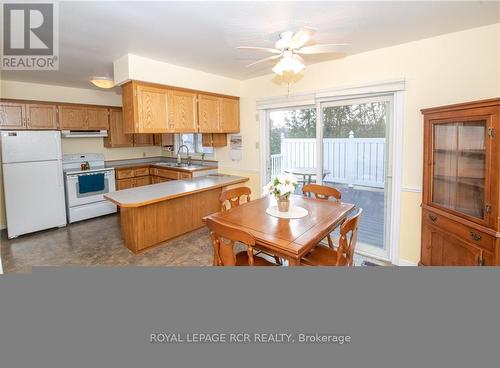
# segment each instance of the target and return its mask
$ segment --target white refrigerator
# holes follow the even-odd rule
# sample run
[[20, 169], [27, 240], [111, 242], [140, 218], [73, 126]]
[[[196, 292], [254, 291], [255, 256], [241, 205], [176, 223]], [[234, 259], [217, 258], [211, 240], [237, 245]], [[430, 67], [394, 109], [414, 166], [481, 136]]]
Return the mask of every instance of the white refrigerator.
[[61, 227], [66, 225], [66, 215], [62, 163], [61, 136], [59, 131], [1, 131], [2, 163], [8, 237], [13, 238], [20, 235], [54, 227]]

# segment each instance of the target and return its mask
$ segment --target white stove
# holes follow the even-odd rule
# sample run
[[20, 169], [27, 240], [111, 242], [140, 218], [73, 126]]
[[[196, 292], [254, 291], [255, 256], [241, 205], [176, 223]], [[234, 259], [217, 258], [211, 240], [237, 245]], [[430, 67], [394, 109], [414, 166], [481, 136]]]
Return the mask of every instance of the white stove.
[[[117, 212], [117, 206], [103, 198], [104, 194], [115, 191], [115, 177], [114, 168], [105, 168], [104, 155], [92, 153], [86, 154], [71, 154], [63, 155], [63, 161], [62, 163], [65, 181], [66, 202], [68, 221], [70, 223]], [[89, 163], [90, 170], [82, 170], [82, 164]]]

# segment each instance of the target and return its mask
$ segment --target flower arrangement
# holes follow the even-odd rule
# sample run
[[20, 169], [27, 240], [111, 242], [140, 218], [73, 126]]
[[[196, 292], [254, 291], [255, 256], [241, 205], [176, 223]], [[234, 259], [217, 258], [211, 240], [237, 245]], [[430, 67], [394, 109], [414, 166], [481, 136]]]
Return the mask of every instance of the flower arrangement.
[[278, 202], [278, 206], [279, 210], [283, 212], [287, 212], [289, 207], [289, 203], [290, 196], [295, 190], [297, 186], [297, 180], [294, 175], [287, 174], [285, 175], [279, 175], [269, 182], [263, 189], [264, 195], [272, 195], [276, 198]]

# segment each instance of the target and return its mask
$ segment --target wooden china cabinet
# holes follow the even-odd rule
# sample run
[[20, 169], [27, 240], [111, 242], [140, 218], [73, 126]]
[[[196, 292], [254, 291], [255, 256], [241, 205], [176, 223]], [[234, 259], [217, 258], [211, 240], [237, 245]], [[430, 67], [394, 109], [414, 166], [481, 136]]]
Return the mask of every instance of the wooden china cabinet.
[[500, 265], [500, 214], [499, 210], [500, 194], [500, 98], [421, 110], [424, 115], [424, 154], [422, 220], [421, 265], [450, 266], [485, 266]]

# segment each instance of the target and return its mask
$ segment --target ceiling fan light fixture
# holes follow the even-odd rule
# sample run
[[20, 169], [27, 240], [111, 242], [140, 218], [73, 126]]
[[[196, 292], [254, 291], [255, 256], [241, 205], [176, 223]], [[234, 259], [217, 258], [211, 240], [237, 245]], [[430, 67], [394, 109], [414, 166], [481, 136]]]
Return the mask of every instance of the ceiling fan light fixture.
[[279, 75], [283, 75], [284, 72], [291, 72], [295, 74], [297, 74], [301, 72], [305, 67], [303, 63], [299, 60], [295, 58], [291, 57], [289, 58], [283, 58], [272, 68], [273, 72]]
[[111, 79], [106, 77], [94, 77], [89, 81], [97, 87], [105, 89], [109, 89], [114, 87], [115, 85], [114, 80]]

